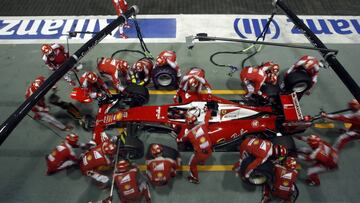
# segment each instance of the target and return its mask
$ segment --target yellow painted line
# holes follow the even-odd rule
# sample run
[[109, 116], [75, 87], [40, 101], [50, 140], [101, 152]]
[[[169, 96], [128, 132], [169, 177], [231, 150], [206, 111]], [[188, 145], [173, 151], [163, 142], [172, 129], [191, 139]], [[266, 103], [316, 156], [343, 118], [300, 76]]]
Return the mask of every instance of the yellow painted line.
[[[246, 91], [244, 90], [212, 90], [212, 94], [221, 95], [228, 95], [237, 94], [241, 94], [241, 95], [246, 93]], [[176, 94], [176, 90], [149, 90], [149, 93], [152, 95], [174, 95]], [[117, 92], [114, 90], [110, 90], [111, 93], [114, 94]], [[200, 93], [206, 94], [208, 92], [205, 90]]]
[[[330, 123], [318, 123], [314, 124], [315, 129], [316, 128], [323, 129], [331, 129], [336, 127], [334, 123], [328, 122]], [[344, 127], [348, 129], [349, 128], [351, 127], [351, 123], [344, 123]]]
[[[224, 95], [239, 94], [244, 94], [246, 93], [245, 90], [212, 90], [212, 94]], [[149, 93], [153, 95], [172, 95], [176, 94], [176, 91], [174, 90], [169, 91], [163, 90], [149, 90]], [[208, 92], [205, 90], [200, 92], [203, 94], [205, 94]]]
[[[232, 171], [232, 169], [233, 165], [198, 165], [198, 171], [216, 172], [227, 171]], [[178, 170], [183, 171], [189, 171], [189, 165], [183, 165], [178, 168]], [[139, 167], [141, 171], [145, 171], [146, 169], [146, 165], [139, 165]]]
[[335, 124], [333, 123], [317, 123], [313, 126], [316, 128], [323, 129], [335, 128]]
[[350, 123], [344, 123], [345, 127], [346, 128], [350, 128], [352, 124]]

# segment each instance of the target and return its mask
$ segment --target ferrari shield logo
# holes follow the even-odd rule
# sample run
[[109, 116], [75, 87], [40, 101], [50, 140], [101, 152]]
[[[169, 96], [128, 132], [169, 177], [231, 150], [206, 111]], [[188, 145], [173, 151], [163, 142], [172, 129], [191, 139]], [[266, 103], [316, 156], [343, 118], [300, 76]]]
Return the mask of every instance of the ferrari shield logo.
[[132, 187], [128, 184], [123, 187], [127, 190], [128, 190]]
[[206, 141], [205, 137], [201, 137], [200, 139], [200, 143], [204, 143]]
[[90, 155], [88, 156], [87, 157], [88, 162], [89, 161], [92, 160], [92, 156]]
[[159, 172], [158, 174], [157, 172], [157, 177], [159, 178], [163, 177], [163, 173]]

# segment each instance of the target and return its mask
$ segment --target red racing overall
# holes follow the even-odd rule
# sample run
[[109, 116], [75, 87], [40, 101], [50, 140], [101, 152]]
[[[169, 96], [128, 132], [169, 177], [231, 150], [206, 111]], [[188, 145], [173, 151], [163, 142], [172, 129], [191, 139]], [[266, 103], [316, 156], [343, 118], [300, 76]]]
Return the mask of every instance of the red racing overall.
[[149, 179], [153, 185], [157, 186], [161, 186], [167, 184], [168, 181], [173, 177], [175, 177], [176, 173], [177, 165], [176, 161], [170, 158], [165, 158], [161, 156], [146, 161], [147, 169], [146, 173]]
[[[285, 203], [291, 203], [292, 199], [291, 200], [292, 195], [295, 190], [295, 183], [297, 179], [298, 175], [298, 171], [297, 170], [293, 170], [287, 169], [283, 166], [276, 164], [274, 169], [275, 177], [274, 181], [275, 181], [272, 186], [272, 188], [267, 184], [264, 185], [263, 190], [263, 199], [268, 200], [270, 199], [270, 194], [275, 198], [281, 199]], [[264, 203], [268, 201], [266, 201], [261, 202]]]
[[78, 161], [78, 159], [75, 154], [71, 145], [65, 141], [54, 149], [53, 149], [52, 153], [46, 156], [47, 168], [47, 173], [48, 175], [59, 171], [65, 168], [74, 164]]
[[207, 110], [204, 121], [198, 124], [194, 127], [185, 133], [184, 137], [180, 140], [183, 141], [190, 141], [194, 149], [194, 153], [191, 157], [189, 162], [190, 168], [190, 177], [194, 178], [198, 181], [198, 173], [197, 166], [199, 162], [203, 163], [211, 156], [212, 152], [212, 144], [210, 138], [208, 134], [208, 130], [209, 120], [211, 116], [211, 110]]
[[145, 181], [143, 182], [139, 185], [137, 178], [138, 174], [139, 173], [138, 168], [134, 167], [127, 171], [122, 173], [118, 173], [114, 175], [115, 183], [116, 187], [117, 187], [121, 202], [124, 203], [132, 202], [140, 200], [144, 195], [146, 202], [150, 202], [151, 196], [150, 197], [150, 192], [148, 186]]

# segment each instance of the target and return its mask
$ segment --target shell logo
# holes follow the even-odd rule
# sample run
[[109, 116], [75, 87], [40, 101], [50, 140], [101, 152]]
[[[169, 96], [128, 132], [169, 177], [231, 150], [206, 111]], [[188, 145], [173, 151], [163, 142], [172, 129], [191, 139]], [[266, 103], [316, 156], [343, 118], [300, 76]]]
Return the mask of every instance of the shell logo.
[[227, 110], [223, 109], [222, 111], [221, 109], [221, 114], [224, 115], [227, 113]]
[[54, 156], [57, 154], [56, 151], [53, 151], [51, 155]]
[[123, 116], [122, 112], [120, 112], [116, 114], [115, 120], [118, 121], [122, 120]]
[[257, 138], [253, 143], [254, 145], [258, 145], [259, 144], [259, 140]]
[[123, 187], [127, 190], [128, 190], [132, 187], [128, 184]]
[[204, 143], [206, 141], [205, 137], [201, 137], [200, 139], [200, 143]]
[[158, 174], [157, 172], [157, 177], [160, 178], [164, 176], [163, 173], [159, 172]]
[[289, 182], [288, 181], [284, 181], [283, 184], [285, 186], [289, 186]]
[[89, 161], [92, 160], [92, 156], [90, 155], [88, 156], [87, 157], [88, 162]]

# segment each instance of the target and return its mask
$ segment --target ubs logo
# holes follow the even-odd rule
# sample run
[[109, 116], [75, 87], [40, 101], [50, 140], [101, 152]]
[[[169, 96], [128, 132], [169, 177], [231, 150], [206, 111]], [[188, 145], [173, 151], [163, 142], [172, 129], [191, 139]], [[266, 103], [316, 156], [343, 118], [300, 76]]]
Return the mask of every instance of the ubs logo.
[[[264, 28], [267, 23], [268, 19], [262, 19], [256, 18], [258, 19], [252, 18], [236, 18], [234, 22], [234, 29], [237, 34], [242, 38], [246, 39], [249, 38], [259, 37]], [[275, 20], [272, 20], [272, 21], [266, 34], [267, 37], [271, 37], [271, 39], [276, 39], [279, 37], [280, 33], [280, 28], [278, 24]]]

